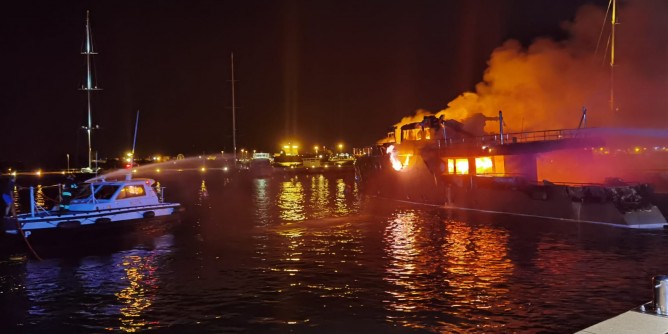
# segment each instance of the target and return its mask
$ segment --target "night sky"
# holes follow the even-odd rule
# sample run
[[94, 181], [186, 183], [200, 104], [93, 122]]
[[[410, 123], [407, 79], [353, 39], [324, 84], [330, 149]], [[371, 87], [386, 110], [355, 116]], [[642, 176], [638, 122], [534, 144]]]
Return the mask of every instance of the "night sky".
[[192, 155], [232, 150], [230, 52], [234, 52], [235, 63], [238, 147], [276, 153], [288, 139], [310, 149], [316, 144], [332, 147], [341, 142], [346, 148], [368, 146], [384, 136], [387, 128], [419, 109], [438, 111], [463, 92], [473, 90], [482, 77], [493, 50], [512, 38], [526, 46], [542, 35], [557, 40], [567, 37], [560, 23], [572, 20], [581, 4], [592, 3], [604, 9], [609, 1], [497, 0], [426, 1], [315, 1], [14, 1], [4, 4], [0, 13], [1, 75], [0, 105], [3, 134], [1, 161], [20, 161], [63, 167], [69, 152], [73, 164], [86, 165], [87, 141], [81, 126], [86, 124], [86, 94], [78, 90], [84, 77], [85, 61], [81, 54], [86, 10], [90, 10], [95, 50], [99, 53], [94, 59], [97, 83], [103, 90], [93, 94], [93, 122], [102, 128], [93, 134], [93, 147], [101, 157], [117, 157], [131, 149], [136, 111], [141, 110], [136, 154]]

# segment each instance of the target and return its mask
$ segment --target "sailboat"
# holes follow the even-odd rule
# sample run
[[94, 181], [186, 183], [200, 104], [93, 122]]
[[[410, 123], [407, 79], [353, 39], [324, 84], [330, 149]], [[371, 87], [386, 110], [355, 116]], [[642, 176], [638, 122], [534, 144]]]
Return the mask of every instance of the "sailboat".
[[81, 54], [85, 56], [86, 64], [86, 72], [85, 79], [80, 89], [81, 90], [86, 92], [87, 100], [87, 125], [81, 126], [87, 132], [88, 150], [87, 154], [88, 163], [87, 167], [82, 168], [80, 172], [87, 173], [96, 173], [99, 168], [93, 168], [92, 161], [93, 154], [92, 143], [92, 130], [99, 128], [97, 125], [93, 126], [92, 116], [91, 99], [92, 92], [101, 90], [94, 81], [92, 70], [92, 56], [97, 54], [94, 50], [93, 45], [90, 21], [90, 11], [86, 10], [85, 36], [83, 49]]
[[[112, 179], [110, 175], [96, 177], [88, 180], [79, 187], [71, 187], [79, 189], [71, 198], [48, 210], [36, 204], [33, 186], [30, 189], [30, 212], [4, 217], [0, 229], [4, 234], [40, 240], [46, 242], [58, 240], [64, 236], [90, 237], [94, 232], [123, 231], [144, 225], [146, 221], [175, 214], [181, 204], [164, 202], [164, 189], [155, 189], [156, 182], [151, 179], [132, 179], [131, 172], [123, 179]], [[87, 92], [88, 110], [88, 126], [84, 126], [88, 135], [88, 166], [82, 172], [97, 172], [92, 165], [91, 129], [93, 131], [91, 112], [91, 92], [99, 89], [93, 82], [90, 57], [94, 54], [90, 31], [90, 16], [87, 10], [86, 19], [86, 39], [83, 53], [86, 57], [87, 73], [86, 80], [81, 89]], [[132, 152], [134, 156], [139, 116], [137, 111]]]

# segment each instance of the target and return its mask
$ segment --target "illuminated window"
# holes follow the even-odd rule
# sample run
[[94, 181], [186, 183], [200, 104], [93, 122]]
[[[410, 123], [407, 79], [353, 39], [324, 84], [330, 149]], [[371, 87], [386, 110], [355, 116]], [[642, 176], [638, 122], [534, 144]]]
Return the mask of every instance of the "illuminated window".
[[487, 174], [494, 173], [494, 167], [493, 162], [491, 157], [477, 157], [479, 158], [475, 158], [476, 170], [476, 174]]
[[143, 186], [141, 185], [128, 185], [121, 189], [121, 190], [118, 196], [117, 195], [117, 199], [121, 199], [128, 198], [145, 196], [145, 191]]
[[454, 160], [452, 159], [448, 159], [447, 162], [447, 170], [448, 174], [454, 174], [455, 170]]
[[455, 159], [455, 164], [456, 174], [469, 174], [469, 166], [468, 159]]

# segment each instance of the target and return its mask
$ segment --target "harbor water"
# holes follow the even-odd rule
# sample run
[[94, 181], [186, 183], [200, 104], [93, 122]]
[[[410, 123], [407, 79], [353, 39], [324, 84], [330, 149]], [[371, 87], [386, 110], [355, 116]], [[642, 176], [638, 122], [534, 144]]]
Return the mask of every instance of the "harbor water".
[[259, 179], [237, 179], [221, 172], [192, 173], [181, 176], [156, 176], [167, 189], [165, 198], [185, 204], [180, 222], [173, 227], [143, 230], [105, 242], [86, 240], [66, 252], [40, 253], [44, 260], [37, 261], [21, 249], [3, 255], [0, 264], [0, 325], [5, 333], [96, 333], [121, 332], [202, 333], [571, 333], [652, 300], [651, 276], [668, 273], [668, 233], [662, 231], [642, 231], [515, 216], [468, 212], [378, 198], [363, 194], [350, 173], [283, 175]]

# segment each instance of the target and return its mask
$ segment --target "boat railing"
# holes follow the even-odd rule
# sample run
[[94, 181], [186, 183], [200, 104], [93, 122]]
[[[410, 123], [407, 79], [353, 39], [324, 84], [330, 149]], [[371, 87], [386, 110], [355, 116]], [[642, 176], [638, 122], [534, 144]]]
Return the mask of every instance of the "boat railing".
[[548, 130], [495, 134], [473, 137], [449, 138], [437, 140], [439, 147], [455, 145], [488, 146], [495, 146], [509, 144], [548, 141], [579, 138], [585, 138], [590, 136], [587, 132], [580, 129], [560, 129], [558, 130]]
[[[549, 141], [569, 139], [579, 139], [592, 137], [591, 132], [586, 129], [558, 129], [556, 130], [546, 130], [496, 134], [489, 134], [481, 136], [438, 139], [416, 140], [405, 140], [405, 142], [412, 142], [416, 144], [421, 142], [435, 144], [440, 148], [455, 146], [488, 147], [510, 144]], [[382, 154], [378, 145], [374, 147], [367, 147], [356, 149], [355, 154], [358, 156]]]

